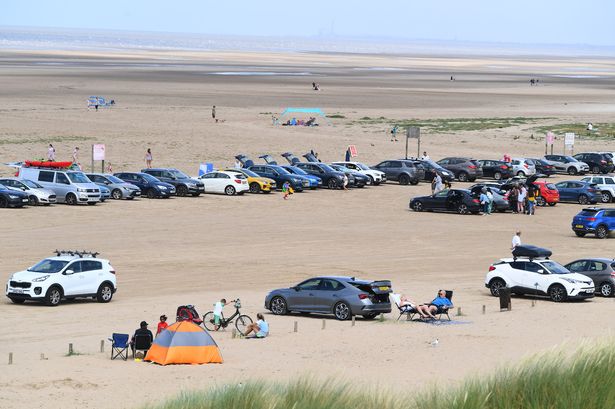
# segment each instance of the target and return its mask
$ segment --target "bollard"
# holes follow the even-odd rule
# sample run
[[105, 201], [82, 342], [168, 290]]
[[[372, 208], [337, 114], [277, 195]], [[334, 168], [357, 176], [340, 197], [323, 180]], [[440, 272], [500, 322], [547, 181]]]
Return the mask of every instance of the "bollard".
[[326, 321], [324, 318], [322, 321], [322, 330], [324, 330], [326, 326]]
[[485, 314], [486, 312], [486, 305], [482, 305], [482, 313]]
[[11, 352], [9, 353], [8, 364], [11, 365], [13, 364], [13, 353]]
[[40, 355], [40, 360], [45, 360], [44, 354], [42, 352]]
[[296, 321], [294, 321], [294, 332], [297, 333], [298, 331], [298, 322]]
[[352, 321], [351, 326], [353, 326], [354, 328], [355, 324], [355, 316], [352, 316]]
[[104, 353], [104, 340], [101, 340], [100, 343], [100, 352], [103, 353]]
[[237, 331], [234, 327], [232, 330], [232, 339], [235, 339], [237, 336]]
[[536, 300], [532, 299], [531, 306], [534, 307], [535, 307], [535, 301]]
[[69, 356], [74, 354], [73, 348], [73, 344], [69, 342], [68, 353]]
[[457, 316], [462, 316], [462, 314], [461, 307], [458, 307], [457, 312]]
[[507, 310], [510, 311], [512, 310], [512, 307], [511, 300], [509, 299], [507, 307]]

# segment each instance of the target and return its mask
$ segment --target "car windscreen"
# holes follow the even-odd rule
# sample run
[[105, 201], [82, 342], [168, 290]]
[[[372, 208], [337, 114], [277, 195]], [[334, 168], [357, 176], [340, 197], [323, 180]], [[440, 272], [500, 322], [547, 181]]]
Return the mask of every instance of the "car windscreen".
[[42, 273], [56, 273], [62, 270], [68, 263], [68, 261], [48, 259], [45, 259], [38, 263], [34, 266], [27, 270], [31, 272]]
[[579, 216], [590, 217], [591, 217], [595, 216], [598, 211], [597, 210], [593, 210], [585, 209], [587, 210], [582, 210], [579, 214]]
[[573, 157], [569, 156], [565, 156], [565, 159], [567, 163], [574, 162], [578, 162], [578, 160]]
[[174, 169], [172, 169], [168, 171], [178, 179], [182, 179], [191, 178], [188, 176], [181, 171]]
[[35, 182], [30, 180], [25, 179], [20, 181], [22, 182], [22, 183], [31, 188], [42, 188], [44, 187]]
[[259, 175], [252, 171], [248, 169], [241, 169], [241, 173], [242, 172], [246, 175], [250, 177], [260, 177]]
[[556, 186], [555, 185], [551, 183], [547, 183], [546, 186], [549, 190], [557, 190]]
[[568, 274], [571, 272], [570, 271], [558, 263], [553, 261], [546, 261], [541, 264], [552, 274]]
[[67, 175], [71, 182], [76, 183], [91, 183], [91, 182], [84, 173], [78, 172], [68, 172]]
[[332, 167], [326, 164], [320, 163], [319, 166], [324, 170], [328, 172], [335, 172], [335, 169], [331, 168]]
[[104, 176], [106, 179], [113, 183], [121, 184], [126, 182], [116, 177], [111, 175]]
[[308, 173], [304, 171], [304, 170], [297, 167], [287, 167], [284, 169], [289, 169], [294, 173], [300, 175], [308, 175]]
[[364, 164], [360, 163], [356, 163], [356, 164], [360, 169], [365, 170], [370, 170], [370, 168]]
[[140, 176], [142, 176], [146, 181], [153, 182], [161, 182], [157, 178], [151, 175], [145, 173], [141, 173]]

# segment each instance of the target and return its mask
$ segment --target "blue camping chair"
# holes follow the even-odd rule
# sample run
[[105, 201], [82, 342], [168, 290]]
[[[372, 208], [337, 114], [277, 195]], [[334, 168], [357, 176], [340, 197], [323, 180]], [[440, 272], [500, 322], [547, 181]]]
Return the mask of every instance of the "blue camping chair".
[[113, 333], [112, 338], [109, 339], [112, 341], [112, 346], [111, 359], [113, 360], [119, 357], [120, 358], [126, 361], [128, 357], [129, 339], [129, 335], [125, 334]]

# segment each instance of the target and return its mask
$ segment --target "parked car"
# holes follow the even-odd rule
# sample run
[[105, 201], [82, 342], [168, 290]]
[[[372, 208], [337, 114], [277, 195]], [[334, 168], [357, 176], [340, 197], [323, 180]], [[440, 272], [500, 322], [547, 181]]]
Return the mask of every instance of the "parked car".
[[561, 202], [577, 202], [583, 205], [590, 203], [595, 204], [602, 196], [596, 184], [577, 180], [575, 181], [564, 181], [556, 183], [555, 186], [558, 190]]
[[573, 273], [555, 261], [549, 259], [551, 252], [545, 249], [536, 248], [532, 246], [518, 246], [517, 250], [522, 250], [530, 247], [541, 250], [546, 250], [546, 256], [539, 253], [536, 257], [523, 256], [521, 251], [514, 252], [515, 257], [502, 259], [491, 265], [485, 279], [485, 285], [490, 291], [493, 296], [498, 297], [502, 288], [508, 288], [517, 295], [523, 295], [548, 296], [553, 302], [561, 302], [571, 299], [585, 299], [594, 297], [595, 286], [591, 278], [577, 273]]
[[596, 288], [596, 293], [597, 293], [605, 297], [612, 297], [615, 292], [615, 259], [603, 258], [591, 258], [585, 259], [576, 260], [565, 265], [566, 268], [572, 272], [582, 274], [592, 279]]
[[536, 168], [534, 164], [524, 158], [511, 158], [511, 165], [513, 169], [513, 173], [518, 176], [527, 177], [536, 174]]
[[233, 172], [237, 172], [242, 174], [246, 177], [249, 187], [249, 192], [254, 194], [262, 192], [265, 193], [270, 193], [277, 188], [277, 184], [274, 179], [260, 176], [256, 173], [246, 168], [228, 168], [224, 171]]
[[282, 165], [280, 166], [289, 172], [289, 173], [307, 178], [309, 181], [309, 188], [313, 190], [317, 188], [322, 186], [322, 179], [319, 177], [310, 174], [299, 168], [295, 166], [287, 165]]
[[44, 188], [43, 186], [31, 180], [24, 179], [20, 180], [16, 178], [2, 178], [0, 181], [1, 184], [10, 190], [20, 191], [26, 193], [28, 196], [29, 202], [28, 204], [32, 206], [39, 205], [48, 205], [56, 203], [56, 194], [52, 190]]
[[560, 200], [560, 195], [558, 190], [556, 186], [552, 183], [537, 180], [532, 183], [539, 189], [539, 195], [536, 199], [536, 204], [539, 206], [544, 206], [548, 205], [551, 206], [555, 206]]
[[177, 196], [184, 197], [188, 195], [195, 197], [199, 196], [202, 193], [204, 193], [204, 187], [202, 182], [197, 179], [193, 178], [174, 168], [149, 168], [145, 169], [142, 169], [141, 172], [155, 177], [161, 181], [173, 185]]
[[556, 173], [556, 170], [554, 165], [543, 159], [529, 158], [525, 158], [529, 163], [534, 165], [536, 170], [536, 174], [539, 174], [548, 177]]
[[[612, 202], [615, 198], [615, 177], [611, 176], [594, 176], [592, 177], [585, 177], [580, 180], [582, 181], [592, 183], [597, 185], [597, 187], [600, 191], [601, 195], [601, 203], [608, 203]], [[0, 183], [2, 183], [1, 179]]]
[[100, 201], [101, 203], [104, 202], [111, 197], [111, 190], [109, 189], [105, 186], [99, 186], [100, 192]]
[[231, 196], [234, 195], [241, 195], [250, 190], [246, 177], [242, 174], [237, 172], [221, 171], [213, 171], [200, 176], [199, 177], [200, 181], [204, 184], [205, 189], [205, 193], [219, 193]]
[[349, 186], [362, 188], [370, 183], [370, 178], [363, 174], [341, 165], [331, 164], [330, 166], [334, 169], [339, 171], [345, 173], [349, 180]]
[[419, 179], [425, 181], [430, 182], [434, 179], [436, 174], [439, 174], [443, 182], [452, 182], [456, 176], [452, 172], [444, 168], [431, 160], [417, 159], [413, 161], [417, 166], [419, 175]]
[[328, 165], [323, 163], [305, 162], [299, 162], [294, 165], [301, 169], [310, 174], [318, 177], [322, 179], [324, 185], [331, 189], [337, 189], [343, 187], [344, 177], [344, 173], [337, 171]]
[[12, 190], [0, 184], [0, 208], [14, 207], [16, 208], [26, 206], [29, 202], [29, 196], [24, 192]]
[[409, 208], [417, 212], [428, 211], [449, 211], [456, 212], [460, 214], [469, 214], [467, 213], [478, 214], [481, 210], [481, 205], [479, 199], [468, 190], [462, 189], [449, 189], [438, 192], [434, 195], [414, 197], [409, 204]]
[[117, 289], [117, 285], [115, 271], [108, 260], [97, 257], [98, 253], [78, 252], [62, 252], [58, 251], [55, 256], [44, 259], [26, 270], [14, 273], [10, 277], [6, 285], [6, 295], [13, 303], [20, 304], [26, 301], [40, 301], [50, 306], [56, 306], [64, 299], [87, 298], [94, 298], [99, 302], [106, 303], [110, 301]]
[[36, 182], [43, 187], [55, 192], [57, 202], [72, 205], [83, 203], [90, 205], [96, 205], [100, 200], [100, 188], [95, 184], [91, 182], [83, 172], [52, 168], [30, 167], [21, 167], [18, 178], [21, 180], [31, 180]]
[[593, 234], [598, 238], [603, 239], [609, 237], [609, 234], [615, 231], [615, 209], [609, 208], [585, 208], [572, 219], [572, 229], [578, 237], [583, 237], [588, 234]]
[[114, 176], [126, 182], [136, 186], [141, 190], [142, 194], [151, 199], [156, 198], [168, 198], [176, 193], [173, 185], [161, 181], [155, 177], [146, 173], [132, 172], [122, 172], [118, 173], [115, 173]]
[[111, 190], [111, 197], [116, 200], [124, 199], [131, 200], [137, 197], [141, 196], [141, 189], [134, 184], [128, 183], [117, 177], [111, 174], [93, 173], [89, 173], [85, 175], [93, 182], [100, 186], [104, 186]]
[[452, 172], [459, 181], [464, 182], [473, 182], [478, 178], [483, 176], [483, 171], [481, 163], [478, 161], [470, 158], [458, 157], [448, 157], [435, 162], [439, 165]]
[[500, 180], [509, 178], [513, 176], [513, 172], [512, 167], [509, 163], [503, 161], [495, 160], [478, 160], [482, 167], [483, 173], [483, 177], [490, 177], [496, 180]]
[[597, 174], [601, 173], [603, 174], [607, 174], [613, 171], [615, 167], [613, 162], [613, 158], [609, 155], [601, 153], [593, 152], [587, 153], [580, 153], [572, 156], [579, 161], [586, 163], [592, 173]]
[[249, 170], [260, 176], [273, 180], [278, 188], [282, 188], [287, 181], [296, 192], [300, 192], [302, 191], [310, 186], [310, 180], [306, 177], [300, 175], [292, 174], [282, 167], [278, 165], [257, 164], [250, 167]]
[[372, 319], [380, 314], [392, 312], [389, 297], [391, 291], [391, 282], [387, 280], [369, 281], [359, 280], [354, 277], [323, 276], [308, 279], [295, 286], [271, 291], [265, 298], [265, 308], [269, 310], [276, 315], [284, 315], [292, 312], [332, 314], [339, 320], [346, 320], [355, 315], [360, 315], [367, 319]]
[[389, 161], [384, 161], [372, 167], [374, 169], [385, 173], [387, 180], [392, 181], [397, 181], [399, 184], [404, 185], [410, 184], [415, 185], [424, 178], [424, 170], [419, 168], [416, 161], [408, 160], [387, 160]]
[[493, 198], [492, 209], [493, 212], [504, 212], [508, 210], [511, 210], [509, 201], [504, 198], [506, 192], [496, 187], [492, 187], [481, 183], [470, 186], [469, 190], [472, 192], [473, 197], [480, 197], [483, 188], [490, 188]]
[[562, 173], [566, 173], [570, 175], [575, 175], [579, 174], [582, 175], [589, 172], [589, 167], [586, 163], [578, 161], [578, 160], [570, 156], [564, 155], [545, 155], [544, 158], [546, 160], [551, 164], [555, 166], [556, 171]]
[[334, 165], [341, 165], [345, 167], [369, 177], [369, 185], [378, 185], [382, 183], [386, 182], [386, 173], [378, 170], [372, 169], [366, 165], [359, 162], [354, 162], [345, 161], [341, 162], [333, 162]]

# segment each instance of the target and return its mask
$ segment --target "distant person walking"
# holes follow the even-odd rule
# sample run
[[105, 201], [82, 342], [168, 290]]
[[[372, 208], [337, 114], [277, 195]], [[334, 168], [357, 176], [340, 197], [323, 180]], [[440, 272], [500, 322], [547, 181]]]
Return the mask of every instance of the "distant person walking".
[[78, 164], [78, 161], [79, 147], [75, 147], [72, 154], [72, 161], [74, 164]]
[[483, 188], [480, 195], [479, 200], [483, 210], [483, 216], [489, 215], [489, 199], [487, 195], [487, 191], [486, 188]]
[[283, 185], [282, 187], [283, 197], [284, 200], [287, 200], [290, 195], [293, 194], [293, 191], [291, 186], [289, 182], [287, 180]]
[[491, 214], [493, 211], [494, 197], [492, 192], [490, 188], [487, 188], [487, 192], [486, 194], [489, 201], [488, 210], [488, 214]]
[[55, 153], [56, 153], [55, 149], [51, 143], [50, 143], [48, 148], [47, 157], [49, 161], [55, 161], [56, 159]]
[[510, 207], [513, 213], [517, 213], [518, 207], [517, 203], [518, 199], [518, 195], [519, 191], [517, 186], [513, 186], [513, 188], [507, 193], [508, 197], [507, 198], [509, 203], [509, 207]]
[[525, 206], [525, 202], [527, 195], [527, 191], [524, 185], [520, 185], [518, 192], [517, 203], [517, 212], [523, 215]]
[[391, 134], [391, 141], [398, 141], [397, 137], [398, 127], [397, 125], [394, 125], [390, 132]]
[[437, 173], [432, 181], [432, 194], [436, 194], [443, 190], [443, 185], [441, 176]]
[[521, 245], [521, 231], [519, 230], [517, 230], [515, 235], [513, 237], [512, 241], [511, 250], [514, 250], [516, 247]]
[[216, 108], [215, 104], [212, 108], [211, 115], [212, 113], [212, 119], [217, 122], [216, 115]]
[[148, 148], [146, 152], [145, 157], [146, 167], [148, 168], [152, 168], [152, 166], [153, 156], [150, 148]]

